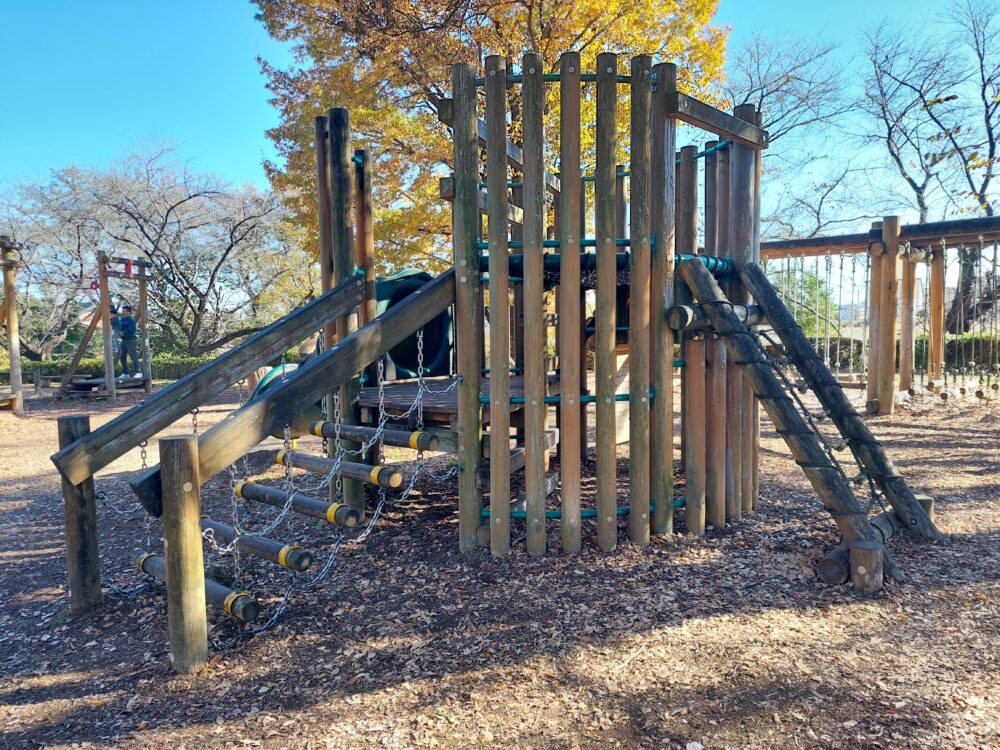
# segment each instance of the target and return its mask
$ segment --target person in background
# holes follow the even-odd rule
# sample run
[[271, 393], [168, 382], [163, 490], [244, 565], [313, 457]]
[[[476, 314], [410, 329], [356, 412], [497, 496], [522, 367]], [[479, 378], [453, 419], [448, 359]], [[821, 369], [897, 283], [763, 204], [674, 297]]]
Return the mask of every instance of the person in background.
[[121, 379], [129, 378], [128, 359], [131, 355], [133, 366], [133, 378], [141, 377], [141, 367], [137, 353], [137, 334], [135, 320], [132, 315], [132, 307], [124, 304], [121, 309], [120, 327], [121, 333], [121, 345], [120, 358], [122, 369]]

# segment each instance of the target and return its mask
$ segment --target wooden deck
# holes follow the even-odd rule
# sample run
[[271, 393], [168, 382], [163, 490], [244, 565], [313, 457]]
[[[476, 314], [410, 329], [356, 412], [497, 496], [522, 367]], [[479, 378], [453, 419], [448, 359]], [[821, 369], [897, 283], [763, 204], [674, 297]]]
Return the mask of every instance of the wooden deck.
[[[426, 378], [425, 383], [432, 392], [426, 394], [423, 401], [425, 422], [449, 425], [458, 411], [457, 400], [457, 388], [441, 393], [455, 382], [456, 377]], [[384, 400], [386, 412], [392, 416], [398, 416], [406, 412], [412, 404], [418, 392], [418, 380], [388, 382], [384, 386]], [[362, 421], [367, 422], [371, 420], [364, 413], [369, 410], [377, 414], [379, 402], [377, 387], [366, 387], [361, 389], [358, 402], [362, 410]], [[510, 397], [524, 397], [523, 377], [513, 375], [510, 379]], [[547, 395], [558, 395], [558, 377], [551, 373], [548, 377]], [[489, 376], [484, 376], [481, 392], [483, 396], [489, 396]], [[512, 412], [523, 408], [518, 403], [510, 406]], [[483, 410], [488, 415], [488, 409]]]

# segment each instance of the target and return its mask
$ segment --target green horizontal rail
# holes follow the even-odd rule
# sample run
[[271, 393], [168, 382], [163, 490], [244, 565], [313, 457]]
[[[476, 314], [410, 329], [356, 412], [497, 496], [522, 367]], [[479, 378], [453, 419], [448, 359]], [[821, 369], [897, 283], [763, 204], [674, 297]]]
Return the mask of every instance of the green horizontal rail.
[[[698, 258], [714, 276], [724, 276], [732, 274], [736, 270], [731, 258], [725, 257], [702, 255], [675, 254], [675, 263], [678, 265]], [[558, 253], [545, 253], [543, 257], [543, 271], [549, 273], [559, 273], [562, 256]], [[508, 268], [511, 274], [520, 280], [523, 272], [523, 255], [518, 253], [508, 255]], [[593, 252], [585, 252], [580, 254], [581, 271], [595, 271], [597, 254]], [[630, 252], [624, 251], [616, 253], [616, 271], [626, 270], [630, 263]], [[480, 255], [480, 272], [487, 273], [489, 269], [489, 255]], [[513, 249], [523, 249], [523, 241], [512, 241], [507, 244]], [[558, 247], [560, 240], [545, 240], [543, 247]], [[593, 246], [594, 240], [581, 240], [581, 247]], [[486, 242], [479, 242], [480, 249], [484, 249]]]
[[[506, 83], [523, 83], [524, 78], [523, 74], [510, 74], [505, 76]], [[557, 73], [547, 73], [542, 76], [544, 82], [557, 82], [561, 81], [561, 74]], [[597, 74], [592, 74], [582, 73], [579, 78], [583, 82], [596, 82], [598, 78]], [[617, 83], [624, 84], [631, 84], [631, 75], [618, 75], [616, 78]], [[486, 77], [475, 77], [474, 84], [478, 86], [484, 86], [486, 82]]]
[[[597, 509], [581, 509], [580, 514], [581, 518], [586, 519], [597, 517]], [[552, 510], [545, 513], [546, 519], [560, 519], [562, 514], [560, 510]], [[509, 516], [513, 519], [526, 519], [526, 511], [511, 511]], [[674, 498], [672, 505], [675, 509], [680, 508], [685, 506], [685, 497]], [[616, 516], [622, 516], [629, 515], [630, 511], [629, 507], [625, 506], [616, 508]], [[492, 513], [488, 507], [481, 510], [481, 518], [490, 518]], [[650, 512], [654, 511], [652, 502], [650, 505]]]

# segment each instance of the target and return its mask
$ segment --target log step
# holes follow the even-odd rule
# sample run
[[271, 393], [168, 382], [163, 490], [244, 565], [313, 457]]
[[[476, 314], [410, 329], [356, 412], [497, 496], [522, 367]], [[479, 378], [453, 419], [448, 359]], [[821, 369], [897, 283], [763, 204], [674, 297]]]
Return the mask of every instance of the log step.
[[227, 545], [236, 539], [237, 550], [276, 563], [290, 570], [300, 572], [310, 569], [314, 558], [310, 552], [296, 545], [289, 545], [258, 535], [246, 535], [237, 537], [236, 530], [231, 526], [203, 516], [201, 523], [202, 531], [211, 530], [214, 538]]
[[[244, 623], [251, 623], [259, 617], [260, 611], [260, 605], [255, 598], [246, 592], [236, 591], [206, 577], [205, 582], [205, 590], [206, 600], [213, 605], [222, 609], [230, 617]], [[136, 566], [143, 573], [161, 582], [166, 584], [166, 562], [162, 556], [151, 553], [145, 553], [136, 558]]]
[[[343, 503], [333, 503], [299, 493], [291, 493], [291, 509], [296, 512], [319, 519], [338, 526], [353, 527], [360, 521], [360, 515], [357, 510]], [[263, 503], [276, 507], [284, 507], [288, 494], [279, 488], [248, 482], [239, 482], [234, 489], [236, 495], [245, 499]]]
[[[417, 431], [393, 430], [385, 429], [382, 433], [382, 442], [386, 445], [422, 451], [429, 450], [433, 451], [438, 450], [439, 440], [437, 436], [424, 431]], [[377, 431], [374, 427], [359, 425], [348, 425], [340, 424], [340, 438], [361, 442], [369, 442]], [[335, 438], [337, 434], [337, 428], [336, 423], [327, 421], [317, 421], [310, 424], [310, 432], [314, 435], [327, 438]]]
[[[358, 480], [370, 484], [387, 488], [397, 488], [402, 484], [403, 476], [399, 471], [383, 465], [374, 466], [346, 461], [341, 461], [340, 466], [340, 474], [344, 477]], [[316, 473], [326, 475], [334, 468], [335, 460], [297, 451], [290, 451], [280, 450], [276, 457], [276, 463], [285, 466], [290, 466]]]

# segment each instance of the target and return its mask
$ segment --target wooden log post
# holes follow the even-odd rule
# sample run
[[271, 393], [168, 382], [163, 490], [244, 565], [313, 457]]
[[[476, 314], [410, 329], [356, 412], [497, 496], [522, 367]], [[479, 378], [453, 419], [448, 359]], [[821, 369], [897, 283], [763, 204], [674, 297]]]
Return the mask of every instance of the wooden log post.
[[900, 302], [899, 385], [899, 391], [909, 391], [913, 386], [913, 377], [915, 365], [915, 336], [916, 262], [905, 256], [902, 261], [902, 272]]
[[[744, 144], [735, 141], [731, 148], [730, 176], [731, 192], [731, 231], [730, 238], [733, 259], [737, 266], [754, 261], [756, 230], [756, 151]], [[754, 468], [757, 462], [758, 450], [754, 440], [754, 425], [756, 414], [754, 407], [754, 394], [749, 382], [743, 379], [741, 383], [740, 409], [741, 425], [739, 429], [740, 455], [739, 493], [742, 513], [752, 512], [754, 503], [753, 486]], [[755, 109], [752, 104], [739, 105], [733, 112], [736, 117], [747, 122], [755, 122]], [[736, 296], [730, 300], [738, 304], [749, 304], [750, 296], [743, 283], [734, 283], [732, 292]]]
[[456, 349], [459, 374], [457, 432], [459, 472], [459, 546], [461, 551], [472, 551], [476, 546], [482, 506], [482, 494], [478, 481], [481, 465], [482, 422], [480, 416], [481, 362], [484, 346], [484, 333], [478, 324], [482, 302], [477, 243], [480, 223], [478, 203], [478, 152], [475, 75], [471, 66], [465, 63], [452, 66], [454, 105], [453, 132], [454, 143], [455, 197], [453, 207], [453, 237], [455, 272]]
[[637, 544], [648, 544], [650, 535], [650, 406], [649, 399], [650, 377], [650, 272], [651, 268], [650, 183], [651, 142], [650, 135], [650, 122], [652, 87], [652, 57], [640, 55], [631, 59], [630, 180], [630, 219], [631, 257], [629, 311], [629, 415], [630, 461], [629, 476], [630, 540]]
[[[727, 422], [726, 395], [726, 352], [724, 343], [716, 335], [706, 334], [706, 399], [706, 484], [705, 488], [706, 522], [717, 528], [724, 528], [726, 524], [726, 481], [727, 465], [726, 426]], [[710, 141], [705, 144], [706, 155], [704, 161], [705, 178], [704, 247], [706, 255], [719, 256], [718, 170], [717, 141]]]
[[[698, 168], [695, 156], [697, 150], [696, 146], [683, 146], [679, 151], [677, 164], [676, 217], [677, 224], [675, 248], [677, 254], [694, 255], [698, 253], [698, 216], [699, 206], [698, 183]], [[687, 424], [689, 417], [687, 410], [689, 401], [682, 396], [680, 407], [680, 427], [681, 437], [680, 458], [682, 466], [687, 466]], [[679, 279], [675, 278], [674, 285], [674, 304], [688, 304], [692, 300], [690, 290]], [[682, 395], [687, 389], [688, 370], [685, 363], [680, 372], [680, 387]], [[687, 337], [680, 335], [680, 360], [687, 362]]]
[[872, 242], [869, 246], [870, 275], [869, 284], [869, 346], [866, 379], [866, 410], [870, 413], [878, 412], [878, 392], [881, 338], [879, 334], [879, 329], [881, 322], [881, 300], [882, 278], [885, 246], [880, 240]]
[[16, 280], [16, 261], [13, 242], [7, 237], [0, 237], [0, 259], [2, 263], [4, 294], [4, 306], [6, 313], [10, 383], [12, 396], [11, 409], [16, 416], [24, 416], [24, 405], [19, 336], [19, 321], [17, 305]]
[[108, 279], [107, 256], [104, 252], [98, 252], [98, 274], [100, 301], [100, 312], [102, 323], [105, 390], [110, 403], [116, 404], [115, 362], [113, 343], [114, 334], [111, 324], [110, 314], [111, 298]]
[[[335, 286], [351, 278], [354, 273], [354, 249], [351, 216], [353, 172], [351, 157], [351, 130], [348, 110], [342, 107], [327, 110], [328, 136], [327, 156], [329, 179], [330, 239], [332, 254], [331, 284]], [[357, 379], [353, 377], [339, 388], [339, 418], [342, 423], [352, 425], [357, 424], [356, 402], [359, 386]], [[363, 520], [367, 511], [363, 485], [352, 479], [345, 478], [342, 484], [343, 501], [357, 510]], [[339, 342], [358, 330], [358, 315], [352, 311], [336, 320], [336, 337]], [[344, 450], [357, 451], [360, 447], [359, 443], [347, 440], [337, 446], [335, 441], [328, 442], [328, 449], [336, 452], [341, 446]], [[327, 414], [335, 418], [336, 405], [332, 396], [327, 401]], [[329, 491], [331, 500], [337, 500], [337, 486], [332, 482]]]
[[891, 415], [894, 411], [896, 388], [896, 350], [897, 334], [896, 329], [899, 277], [899, 236], [900, 224], [898, 216], [888, 216], [883, 218], [882, 231], [882, 238], [885, 250], [882, 262], [880, 298], [878, 385], [877, 395], [879, 415]]
[[583, 349], [583, 328], [579, 253], [568, 251], [580, 245], [583, 208], [581, 204], [582, 186], [580, 161], [581, 135], [581, 77], [579, 52], [569, 52], [560, 57], [560, 151], [561, 181], [559, 221], [560, 247], [565, 249], [560, 256], [559, 334], [560, 406], [561, 536], [563, 552], [574, 554], [581, 550], [581, 466], [586, 429], [580, 402]]
[[850, 554], [851, 580], [854, 587], [867, 594], [878, 593], [883, 587], [883, 565], [884, 547], [880, 542], [869, 540], [856, 540], [849, 544]]
[[772, 327], [778, 334], [790, 357], [807, 384], [815, 394], [845, 440], [906, 526], [916, 534], [929, 538], [941, 538], [940, 534], [921, 507], [914, 494], [844, 393], [844, 389], [815, 350], [760, 268], [754, 263], [739, 268], [740, 277], [753, 293]]
[[651, 529], [653, 534], [670, 534], [673, 529], [673, 484], [674, 335], [666, 320], [665, 312], [674, 305], [675, 213], [675, 160], [676, 120], [667, 114], [666, 98], [676, 91], [676, 67], [670, 63], [661, 63], [652, 68], [655, 82], [651, 106], [651, 158], [650, 162], [651, 232], [651, 263], [650, 282], [651, 318], [650, 323], [652, 383], [654, 396], [650, 416], [650, 495], [653, 508]]
[[523, 259], [525, 334], [524, 391], [525, 433], [526, 546], [529, 555], [542, 555], [546, 552], [545, 493], [546, 452], [544, 442], [546, 407], [544, 403], [546, 379], [546, 327], [544, 321], [543, 244], [545, 233], [545, 173], [543, 120], [544, 96], [544, 61], [538, 53], [526, 53], [522, 59], [523, 89], [523, 112], [524, 194]]
[[[742, 515], [741, 490], [740, 479], [742, 475], [742, 443], [741, 439], [742, 417], [743, 377], [738, 367], [729, 362], [727, 356], [725, 410], [726, 418], [726, 433], [725, 437], [726, 451], [725, 500], [727, 522], [739, 522]], [[731, 181], [731, 147], [717, 152], [717, 230], [719, 254], [724, 257], [732, 257], [732, 207], [733, 201]], [[730, 300], [738, 296], [738, 285], [734, 280], [723, 285]], [[749, 324], [749, 309], [747, 320]]]
[[[751, 494], [753, 508], [757, 505], [760, 495], [760, 432], [761, 428], [760, 407], [759, 401], [755, 397], [751, 402], [750, 428], [752, 451], [751, 476]], [[761, 263], [761, 216], [763, 165], [763, 151], [761, 147], [754, 151], [754, 183], [753, 187], [754, 217], [753, 258], [754, 263]], [[754, 124], [758, 129], [763, 129], [763, 111], [757, 110], [754, 114]], [[749, 386], [745, 386], [745, 391], [750, 391]]]
[[[89, 475], [76, 485], [62, 477], [67, 563], [71, 613], [80, 613], [100, 605], [102, 596], [101, 590], [99, 548], [94, 481]], [[57, 421], [60, 448], [64, 448], [90, 432], [89, 415], [60, 416]]]
[[700, 536], [705, 533], [706, 512], [706, 343], [704, 338], [687, 340], [685, 359], [686, 376], [683, 397], [687, 406], [686, 411], [687, 418], [684, 425], [686, 487], [685, 491], [687, 531], [689, 535]]
[[506, 144], [507, 103], [506, 96], [506, 58], [500, 54], [486, 58], [487, 183], [489, 263], [490, 375], [490, 548], [493, 555], [507, 555], [510, 550], [510, 426], [509, 379], [510, 321], [508, 251], [509, 225], [507, 215], [508, 202]]
[[176, 672], [185, 673], [196, 671], [207, 659], [207, 626], [204, 563], [202, 546], [198, 441], [196, 436], [170, 436], [159, 439], [163, 503], [163, 521], [169, 636], [172, 665]]
[[377, 311], [375, 251], [372, 188], [372, 164], [369, 152], [365, 149], [356, 149], [354, 153], [355, 211], [355, 264], [357, 268], [364, 271], [365, 299], [360, 308], [360, 324], [365, 325], [375, 318]]
[[142, 370], [144, 391], [148, 394], [152, 392], [151, 347], [150, 348], [148, 294], [148, 280], [145, 274], [138, 279], [138, 300], [140, 335], [142, 354]]
[[617, 54], [601, 52], [597, 60], [597, 95], [596, 110], [597, 126], [595, 190], [595, 246], [597, 270], [595, 328], [595, 367], [597, 436], [596, 441], [597, 504], [598, 546], [603, 551], [614, 550], [617, 544], [617, 472], [615, 411], [616, 333], [616, 177]]
[[[686, 262], [681, 268], [681, 275], [691, 288], [697, 300], [706, 306], [715, 327], [723, 336], [730, 356], [738, 365], [753, 387], [755, 395], [760, 401], [783, 439], [824, 505], [830, 513], [846, 541], [877, 540], [877, 535], [847, 481], [840, 474], [784, 389], [743, 323], [735, 315], [711, 273], [700, 262]], [[885, 560], [885, 573], [893, 578], [899, 576], [887, 554]], [[782, 324], [771, 319], [776, 329]]]
[[945, 271], [946, 255], [944, 246], [935, 246], [932, 251], [929, 273], [929, 346], [928, 359], [929, 381], [935, 381], [943, 379], [945, 346]]

